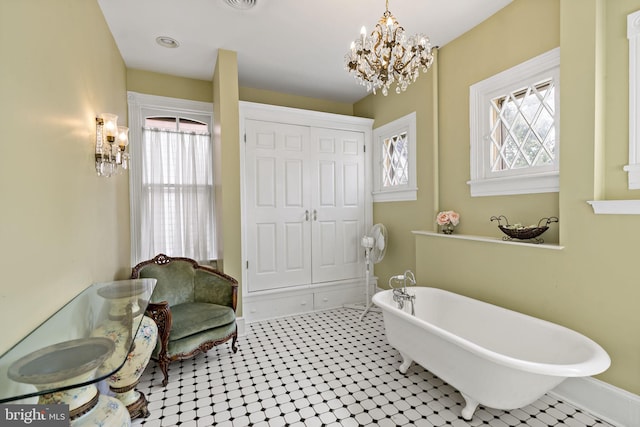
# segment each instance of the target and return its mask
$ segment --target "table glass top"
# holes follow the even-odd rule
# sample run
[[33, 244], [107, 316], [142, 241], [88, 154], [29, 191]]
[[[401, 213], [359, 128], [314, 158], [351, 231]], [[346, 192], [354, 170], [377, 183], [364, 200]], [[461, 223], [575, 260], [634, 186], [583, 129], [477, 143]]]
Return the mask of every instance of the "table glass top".
[[0, 357], [0, 402], [35, 403], [38, 395], [69, 389], [97, 382], [113, 374], [124, 364], [156, 283], [156, 279], [134, 279], [94, 284], [84, 290]]

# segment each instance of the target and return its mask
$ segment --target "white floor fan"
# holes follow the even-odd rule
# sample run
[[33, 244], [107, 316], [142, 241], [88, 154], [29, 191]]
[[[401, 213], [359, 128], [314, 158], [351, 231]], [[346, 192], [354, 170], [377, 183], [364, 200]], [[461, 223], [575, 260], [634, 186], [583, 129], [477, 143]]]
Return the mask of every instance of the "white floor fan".
[[364, 310], [359, 319], [362, 320], [373, 304], [370, 295], [370, 284], [369, 282], [372, 271], [373, 264], [376, 264], [382, 260], [385, 254], [387, 245], [387, 232], [386, 227], [382, 224], [378, 223], [373, 226], [367, 235], [363, 236], [361, 243], [365, 250], [366, 273], [365, 280], [365, 293], [366, 297]]

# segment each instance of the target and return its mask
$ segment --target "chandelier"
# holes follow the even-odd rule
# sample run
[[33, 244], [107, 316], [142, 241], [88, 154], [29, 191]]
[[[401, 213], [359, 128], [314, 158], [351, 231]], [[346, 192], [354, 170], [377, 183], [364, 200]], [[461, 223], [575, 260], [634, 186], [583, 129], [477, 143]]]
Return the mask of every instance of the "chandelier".
[[386, 10], [371, 34], [367, 37], [365, 26], [362, 27], [360, 37], [351, 43], [350, 51], [345, 55], [345, 62], [346, 70], [354, 76], [357, 81], [375, 94], [380, 88], [385, 97], [391, 84], [396, 83], [396, 94], [406, 90], [409, 84], [417, 80], [420, 69], [426, 73], [432, 64], [434, 59], [429, 38], [419, 33], [406, 39], [404, 28], [399, 25], [396, 19], [388, 9], [388, 0], [386, 0]]

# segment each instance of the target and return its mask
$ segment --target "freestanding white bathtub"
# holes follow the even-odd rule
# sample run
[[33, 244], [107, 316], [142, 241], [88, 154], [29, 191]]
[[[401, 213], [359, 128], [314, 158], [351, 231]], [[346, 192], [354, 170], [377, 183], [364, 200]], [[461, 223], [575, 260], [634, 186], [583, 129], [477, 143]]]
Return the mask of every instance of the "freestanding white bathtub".
[[527, 406], [569, 377], [591, 376], [605, 371], [610, 365], [610, 357], [598, 344], [583, 335], [562, 326], [437, 288], [423, 287], [408, 287], [407, 292], [415, 297], [415, 315], [411, 316], [411, 304], [407, 300], [402, 311], [393, 300], [392, 290], [378, 292], [372, 300], [382, 311], [387, 338], [390, 344], [400, 352], [403, 362], [398, 369], [404, 374], [414, 361], [459, 390], [466, 402], [461, 414], [465, 420], [470, 420], [479, 404], [497, 409], [508, 410]]

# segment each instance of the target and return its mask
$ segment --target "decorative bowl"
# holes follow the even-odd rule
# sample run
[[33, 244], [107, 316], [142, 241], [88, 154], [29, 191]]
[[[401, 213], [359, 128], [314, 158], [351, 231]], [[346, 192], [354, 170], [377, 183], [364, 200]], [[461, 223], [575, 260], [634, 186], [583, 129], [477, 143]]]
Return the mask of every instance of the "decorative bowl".
[[[493, 216], [489, 219], [492, 221], [498, 221], [498, 227], [506, 236], [502, 239], [507, 240], [517, 239], [520, 240], [533, 240], [537, 243], [543, 243], [543, 240], [537, 238], [549, 228], [549, 224], [558, 222], [559, 221], [557, 217], [549, 217], [540, 219], [537, 225], [524, 226], [520, 224], [509, 224], [508, 219], [503, 215], [498, 216]], [[505, 221], [504, 225], [500, 222]]]

